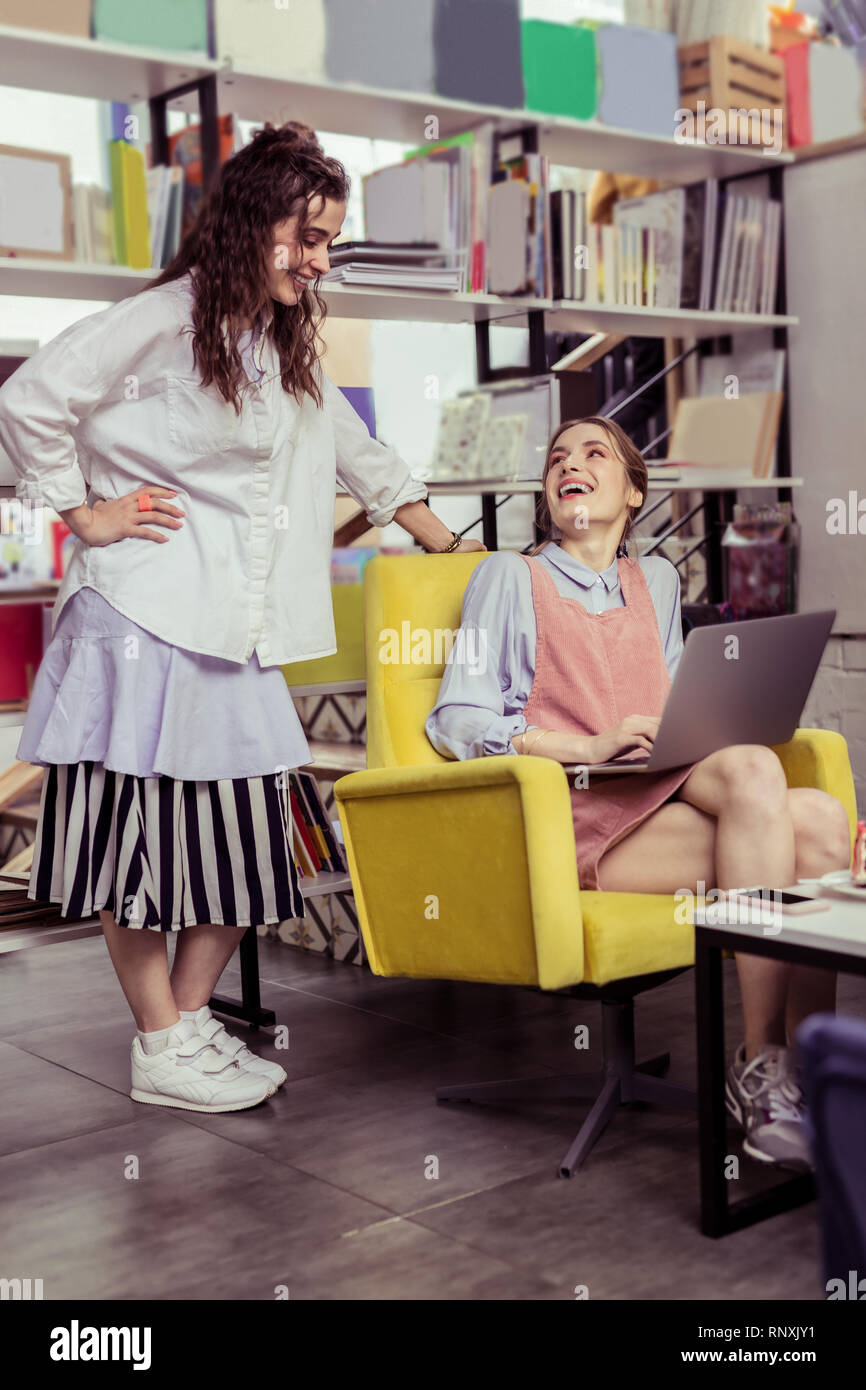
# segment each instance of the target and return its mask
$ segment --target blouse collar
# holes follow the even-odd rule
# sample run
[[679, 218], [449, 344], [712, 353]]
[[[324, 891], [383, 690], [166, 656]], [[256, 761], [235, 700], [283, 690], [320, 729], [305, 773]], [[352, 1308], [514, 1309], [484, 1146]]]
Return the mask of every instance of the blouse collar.
[[540, 553], [571, 579], [587, 589], [597, 583], [599, 577], [609, 592], [619, 585], [618, 564], [618, 556], [614, 559], [604, 572], [599, 573], [582, 563], [565, 551], [555, 541], [550, 541]]

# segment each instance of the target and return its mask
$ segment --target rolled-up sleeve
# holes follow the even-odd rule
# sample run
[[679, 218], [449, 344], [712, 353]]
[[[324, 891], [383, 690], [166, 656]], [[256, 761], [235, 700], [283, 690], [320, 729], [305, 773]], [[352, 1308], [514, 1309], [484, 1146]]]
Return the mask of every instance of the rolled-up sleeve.
[[413, 478], [407, 465], [394, 448], [383, 444], [372, 437], [363, 421], [340, 389], [322, 372], [323, 407], [330, 417], [334, 428], [337, 479], [344, 488], [363, 508], [372, 526], [383, 527], [391, 522], [397, 509], [407, 503], [427, 499], [427, 489], [424, 483]]
[[498, 551], [477, 564], [464, 594], [461, 622], [440, 687], [437, 702], [424, 724], [427, 736], [440, 755], [460, 760], [499, 754], [517, 755], [510, 739], [529, 728], [522, 711], [531, 690], [534, 672], [537, 631], [532, 603], [530, 572], [518, 555]]
[[15, 494], [23, 500], [45, 503], [59, 512], [84, 503], [89, 483], [80, 465], [72, 431], [102, 398], [103, 388], [98, 372], [74, 351], [63, 333], [22, 364], [0, 388], [0, 441], [18, 475]]
[[85, 503], [90, 483], [86, 454], [80, 459], [75, 434], [82, 421], [128, 385], [138, 387], [142, 372], [150, 371], [154, 349], [168, 333], [178, 333], [184, 324], [182, 299], [144, 292], [74, 322], [24, 362], [0, 388], [0, 441], [19, 477], [15, 492], [20, 498], [45, 503], [59, 512]]

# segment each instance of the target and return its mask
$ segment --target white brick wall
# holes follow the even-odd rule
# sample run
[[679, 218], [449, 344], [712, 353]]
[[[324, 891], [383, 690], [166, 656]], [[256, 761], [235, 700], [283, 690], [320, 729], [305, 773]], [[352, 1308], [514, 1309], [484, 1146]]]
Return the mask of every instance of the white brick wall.
[[801, 727], [818, 727], [840, 732], [846, 740], [854, 776], [859, 815], [866, 816], [866, 635], [847, 638], [831, 638], [815, 680], [800, 721]]

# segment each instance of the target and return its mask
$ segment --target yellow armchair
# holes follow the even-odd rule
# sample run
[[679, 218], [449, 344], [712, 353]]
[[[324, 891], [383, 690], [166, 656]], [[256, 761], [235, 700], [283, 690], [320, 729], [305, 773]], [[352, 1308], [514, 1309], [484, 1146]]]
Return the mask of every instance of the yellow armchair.
[[[693, 929], [678, 918], [674, 896], [580, 890], [568, 782], [563, 766], [549, 759], [505, 755], [460, 761], [444, 759], [428, 741], [423, 724], [437, 697], [451, 636], [460, 626], [463, 591], [474, 566], [486, 557], [481, 552], [464, 556], [376, 557], [364, 573], [368, 769], [342, 777], [334, 786], [361, 928], [374, 974], [522, 985], [598, 999], [602, 1006], [602, 1063], [599, 1075], [550, 1076], [440, 1088], [436, 1099], [450, 1101], [569, 1095], [595, 1101], [589, 1115], [560, 1165], [561, 1175], [572, 1176], [621, 1103], [640, 1100], [694, 1109], [694, 1093], [659, 1078], [669, 1063], [669, 1053], [637, 1065], [634, 1044], [634, 997], [694, 964]], [[800, 729], [791, 742], [778, 749], [791, 785], [820, 786], [845, 802], [854, 830], [854, 785], [844, 740], [836, 733]]]

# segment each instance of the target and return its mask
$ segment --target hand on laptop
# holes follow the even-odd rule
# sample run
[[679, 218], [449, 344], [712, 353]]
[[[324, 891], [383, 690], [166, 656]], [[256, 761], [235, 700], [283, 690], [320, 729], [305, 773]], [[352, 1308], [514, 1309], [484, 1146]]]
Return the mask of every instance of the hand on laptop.
[[608, 762], [626, 753], [637, 751], [641, 757], [650, 753], [660, 722], [660, 717], [640, 715], [631, 715], [623, 719], [620, 723], [588, 740], [589, 752], [588, 765], [591, 766]]

